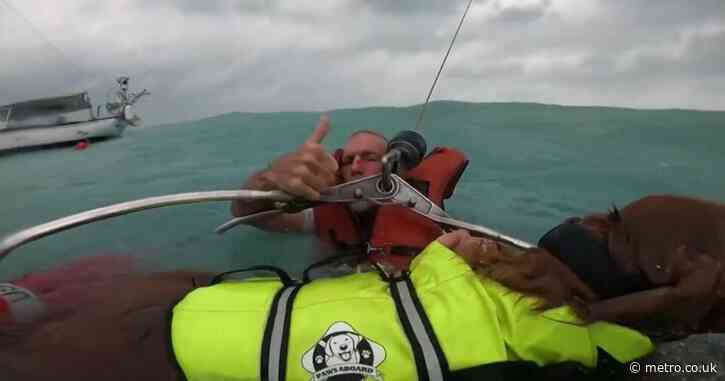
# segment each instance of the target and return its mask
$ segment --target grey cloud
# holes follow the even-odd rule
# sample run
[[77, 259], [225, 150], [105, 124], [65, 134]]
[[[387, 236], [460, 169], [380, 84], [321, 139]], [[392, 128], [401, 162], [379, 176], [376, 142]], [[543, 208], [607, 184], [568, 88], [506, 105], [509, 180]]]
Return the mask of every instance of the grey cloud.
[[364, 2], [374, 13], [383, 14], [409, 15], [414, 14], [423, 13], [440, 16], [456, 13], [463, 10], [463, 8], [467, 2], [457, 1], [423, 0], [400, 0], [396, 1], [380, 0], [369, 0]]
[[[725, 71], [722, 66], [725, 62], [725, 27], [718, 32], [712, 35], [700, 36], [696, 36], [689, 42], [685, 56], [688, 62], [687, 66], [708, 79], [713, 79], [717, 78], [722, 79], [725, 77]], [[686, 75], [687, 71], [682, 73]]]
[[692, 2], [673, 0], [644, 0], [633, 2], [626, 0], [616, 0], [607, 2], [612, 14], [617, 16], [617, 18], [627, 20], [630, 25], [651, 25], [656, 29], [667, 27], [697, 24], [702, 24], [710, 22], [722, 22], [725, 18], [725, 2], [718, 0], [703, 0]]
[[[26, 24], [0, 14], [0, 49], [16, 52], [0, 73], [0, 104], [29, 97], [60, 94], [71, 89], [92, 87], [101, 100], [117, 74], [130, 74], [136, 86], [149, 88], [153, 95], [138, 107], [149, 124], [208, 116], [233, 111], [319, 110], [376, 105], [408, 105], [422, 102], [467, 1], [357, 1], [321, 2], [284, 0], [254, 1], [219, 0], [204, 2], [188, 0], [149, 2], [130, 0], [123, 4], [79, 0], [61, 8], [63, 12], [81, 12], [84, 18], [97, 21], [84, 28], [69, 22], [58, 29], [49, 25], [51, 18], [30, 17], [76, 64], [71, 66], [35, 37]], [[587, 103], [645, 107], [688, 107], [725, 109], [723, 90], [725, 86], [725, 9], [722, 1], [637, 1], [584, 2], [491, 0], [475, 2], [433, 97], [475, 101], [530, 101], [571, 104]], [[28, 15], [46, 3], [36, 0], [18, 4]], [[58, 15], [70, 19], [79, 14]], [[113, 12], [114, 18], [99, 17]], [[19, 40], [27, 46], [16, 48]]]
[[499, 0], [496, 0], [491, 3], [497, 12], [494, 20], [498, 22], [503, 22], [522, 23], [531, 22], [544, 17], [551, 5], [551, 0], [546, 0], [532, 3], [512, 4], [503, 3]]
[[190, 12], [191, 13], [205, 13], [212, 14], [223, 11], [236, 10], [256, 11], [265, 9], [267, 1], [244, 1], [222, 0], [206, 0], [202, 1], [192, 0], [158, 0], [150, 2], [143, 0], [134, 0], [133, 5], [138, 8], [143, 8], [150, 9], [156, 7], [166, 7], [177, 10], [182, 13]]

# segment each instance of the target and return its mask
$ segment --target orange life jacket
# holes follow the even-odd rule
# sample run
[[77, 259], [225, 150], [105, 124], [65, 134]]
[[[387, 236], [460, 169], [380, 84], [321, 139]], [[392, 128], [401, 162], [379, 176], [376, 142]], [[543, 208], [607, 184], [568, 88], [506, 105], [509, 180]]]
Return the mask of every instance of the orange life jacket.
[[[352, 246], [364, 249], [372, 261], [384, 261], [403, 269], [407, 268], [412, 257], [443, 233], [442, 229], [434, 222], [406, 208], [399, 206], [383, 206], [376, 208], [372, 222], [365, 223], [344, 204], [326, 204], [314, 208], [315, 232], [322, 240], [348, 248]], [[468, 163], [466, 156], [455, 149], [441, 147], [437, 147], [407, 174], [405, 180], [443, 209], [443, 201], [451, 196], [458, 181]]]

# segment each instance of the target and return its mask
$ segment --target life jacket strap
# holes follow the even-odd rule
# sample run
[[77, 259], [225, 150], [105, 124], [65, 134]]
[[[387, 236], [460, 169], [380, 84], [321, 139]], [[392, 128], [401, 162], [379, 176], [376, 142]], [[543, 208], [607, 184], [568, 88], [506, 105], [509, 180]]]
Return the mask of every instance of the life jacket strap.
[[268, 271], [277, 274], [283, 286], [278, 290], [273, 299], [268, 316], [262, 342], [260, 365], [260, 379], [266, 381], [285, 381], [289, 334], [290, 329], [292, 306], [295, 298], [302, 285], [296, 282], [282, 269], [272, 266], [260, 265], [221, 273], [213, 278], [210, 285], [216, 284], [224, 280], [227, 275], [256, 271]]
[[274, 298], [269, 312], [262, 343], [261, 354], [260, 379], [266, 381], [284, 381], [286, 377], [286, 369], [292, 308], [293, 303], [296, 296], [302, 285], [283, 286], [277, 293]]
[[450, 373], [447, 361], [425, 312], [417, 296], [412, 282], [407, 274], [402, 277], [391, 281], [390, 288], [396, 307], [401, 324], [411, 346], [417, 369], [418, 379], [422, 381], [442, 381], [447, 379]]
[[310, 274], [312, 270], [340, 262], [345, 262], [343, 261], [354, 259], [359, 261], [363, 256], [362, 254], [355, 252], [354, 253], [348, 254], [334, 255], [311, 264], [303, 272], [302, 283], [309, 283], [312, 279]]
[[275, 273], [277, 275], [284, 286], [290, 286], [296, 284], [290, 275], [282, 269], [274, 266], [262, 265], [257, 266], [253, 266], [241, 269], [233, 270], [221, 273], [215, 276], [211, 281], [209, 285], [214, 285], [224, 280], [226, 276], [240, 273], [256, 271], [266, 271]]

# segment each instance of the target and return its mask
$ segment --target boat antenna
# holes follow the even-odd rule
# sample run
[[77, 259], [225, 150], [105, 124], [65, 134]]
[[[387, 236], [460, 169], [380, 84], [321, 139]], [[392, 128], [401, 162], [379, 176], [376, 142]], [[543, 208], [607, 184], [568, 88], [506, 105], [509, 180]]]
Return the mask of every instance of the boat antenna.
[[457, 37], [466, 16], [474, 0], [469, 0], [462, 17], [461, 18], [457, 28], [446, 53], [442, 61], [439, 69], [436, 75], [432, 85], [427, 95], [426, 99], [418, 116], [416, 124], [416, 130], [420, 131], [422, 128], [422, 122], [425, 111], [438, 80]]

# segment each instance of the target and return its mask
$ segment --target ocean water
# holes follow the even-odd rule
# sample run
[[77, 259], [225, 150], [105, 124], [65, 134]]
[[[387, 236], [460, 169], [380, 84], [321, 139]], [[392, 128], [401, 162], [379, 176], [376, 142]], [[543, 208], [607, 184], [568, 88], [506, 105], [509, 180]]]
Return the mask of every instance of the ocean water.
[[[643, 110], [516, 103], [468, 103], [440, 101], [429, 105], [423, 130], [430, 146], [451, 146], [466, 152], [471, 161], [446, 209], [456, 218], [483, 225], [531, 242], [566, 217], [605, 210], [613, 204], [622, 205], [650, 193], [674, 193], [725, 201], [725, 113], [678, 110]], [[0, 236], [73, 213], [133, 199], [182, 192], [238, 189], [247, 175], [300, 144], [316, 125], [319, 113], [288, 112], [284, 113], [231, 113], [192, 122], [128, 129], [122, 138], [95, 143], [85, 151], [75, 151], [70, 147], [0, 155]], [[250, 227], [240, 227], [218, 236], [212, 230], [230, 217], [227, 201], [149, 210], [72, 229], [23, 246], [0, 262], [0, 282], [31, 272], [49, 268], [79, 257], [111, 253], [131, 254], [150, 269], [190, 268], [218, 271], [258, 264], [275, 264], [298, 274], [316, 255], [318, 246], [314, 237], [261, 232]], [[332, 131], [323, 143], [331, 150], [342, 145], [348, 134], [357, 129], [374, 129], [390, 136], [414, 126], [419, 106], [404, 108], [369, 108], [331, 111]]]

